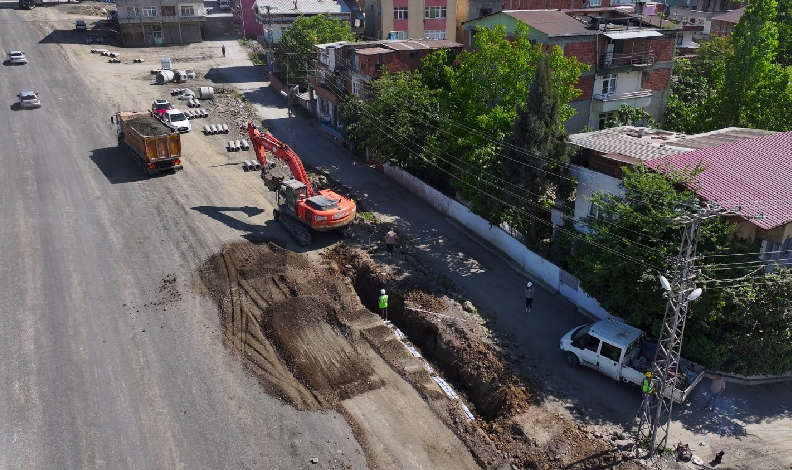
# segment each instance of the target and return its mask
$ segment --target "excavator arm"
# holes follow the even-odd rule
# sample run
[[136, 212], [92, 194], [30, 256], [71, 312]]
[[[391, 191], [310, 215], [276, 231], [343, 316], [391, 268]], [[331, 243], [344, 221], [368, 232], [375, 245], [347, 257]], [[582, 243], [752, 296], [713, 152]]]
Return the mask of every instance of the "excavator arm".
[[261, 164], [263, 173], [270, 170], [266, 153], [268, 151], [287, 164], [294, 178], [302, 183], [306, 186], [308, 197], [314, 197], [315, 193], [309, 180], [303, 165], [300, 159], [294, 151], [287, 145], [281, 142], [270, 133], [266, 131], [262, 133], [260, 129], [253, 123], [249, 121], [248, 126], [248, 133], [258, 161]]

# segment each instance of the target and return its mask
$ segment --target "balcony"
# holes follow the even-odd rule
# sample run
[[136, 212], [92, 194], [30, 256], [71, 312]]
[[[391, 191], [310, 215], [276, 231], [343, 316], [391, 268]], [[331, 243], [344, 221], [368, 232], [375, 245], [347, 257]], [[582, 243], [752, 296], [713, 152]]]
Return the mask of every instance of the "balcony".
[[593, 94], [592, 111], [598, 113], [603, 113], [618, 110], [622, 105], [626, 104], [636, 108], [644, 108], [650, 104], [652, 95], [652, 90], [644, 89], [640, 89], [636, 91], [623, 93]]
[[626, 54], [605, 53], [600, 55], [598, 65], [601, 68], [610, 68], [608, 69], [623, 67], [629, 68], [638, 67], [648, 67], [653, 65], [656, 61], [657, 57], [654, 51], [646, 51], [646, 52]]
[[172, 15], [164, 16], [157, 16], [133, 16], [119, 17], [118, 20], [120, 24], [141, 24], [139, 23], [152, 24], [183, 22], [205, 21], [205, 15], [181, 16]]

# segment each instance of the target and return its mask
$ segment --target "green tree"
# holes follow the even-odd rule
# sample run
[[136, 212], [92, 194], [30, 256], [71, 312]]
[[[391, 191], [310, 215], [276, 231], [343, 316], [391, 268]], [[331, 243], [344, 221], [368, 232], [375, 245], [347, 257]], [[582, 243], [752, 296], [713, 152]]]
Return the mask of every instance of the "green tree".
[[[437, 163], [436, 154], [432, 151], [436, 146], [434, 141], [429, 141], [438, 119], [439, 111], [437, 93], [424, 85], [419, 75], [414, 72], [398, 72], [394, 74], [385, 74], [372, 82], [367, 101], [349, 100], [341, 104], [342, 130], [344, 137], [360, 146], [365, 147], [377, 157], [384, 161], [414, 168], [424, 168]], [[408, 100], [411, 106], [404, 106]]]
[[355, 37], [350, 28], [349, 22], [334, 18], [325, 14], [313, 16], [300, 16], [274, 45], [276, 70], [280, 78], [288, 85], [294, 86], [298, 84], [302, 87], [306, 87], [308, 82], [308, 72], [312, 67], [311, 62], [316, 56], [315, 45], [339, 41], [354, 41]]
[[732, 35], [733, 53], [726, 61], [724, 85], [721, 89], [721, 125], [726, 126], [750, 126], [750, 116], [745, 116], [744, 111], [746, 105], [757, 99], [755, 85], [763, 82], [771, 71], [775, 58], [778, 45], [778, 28], [776, 21], [778, 4], [776, 0], [755, 0], [750, 2], [739, 22], [735, 27]]
[[[520, 24], [510, 38], [507, 34], [504, 26], [497, 26], [491, 29], [479, 28], [476, 32], [473, 51], [460, 53], [455, 66], [443, 68], [449, 84], [447, 91], [441, 94], [440, 100], [448, 114], [443, 140], [445, 150], [459, 159], [465, 171], [458, 175], [461, 181], [456, 185], [461, 197], [469, 203], [472, 210], [494, 223], [500, 223], [501, 211], [493, 211], [492, 191], [501, 186], [496, 179], [500, 171], [501, 142], [510, 136], [519, 111], [525, 104], [539, 55], [542, 51], [542, 45], [532, 45], [529, 39], [527, 26]], [[559, 110], [559, 119], [563, 122], [576, 112], [567, 104], [581, 92], [574, 88], [580, 74], [587, 67], [573, 58], [564, 57], [562, 50], [555, 45], [548, 53], [553, 88], [562, 104]]]
[[[529, 88], [526, 103], [520, 110], [511, 135], [503, 149], [500, 165], [503, 179], [510, 183], [501, 199], [509, 203], [506, 219], [512, 226], [530, 234], [529, 240], [535, 243], [537, 239], [537, 220], [540, 208], [545, 211], [550, 209], [564, 182], [569, 181], [559, 176], [567, 173], [569, 158], [566, 148], [566, 134], [561, 116], [561, 109], [564, 104], [560, 100], [558, 90], [552, 85], [552, 74], [548, 55], [542, 51], [537, 57], [535, 72]], [[530, 213], [530, 217], [524, 217], [526, 212]]]
[[623, 103], [614, 115], [606, 124], [606, 127], [633, 126], [640, 125], [646, 127], [654, 127], [656, 123], [652, 115], [643, 109], [634, 107]]
[[792, 66], [792, 0], [778, 0], [778, 10], [776, 23], [778, 27], [778, 36], [779, 42], [777, 52], [776, 60], [779, 65], [786, 66]]
[[720, 118], [718, 114], [720, 94], [719, 90], [724, 84], [726, 59], [732, 54], [731, 37], [714, 37], [702, 43], [694, 59], [675, 58], [671, 79], [669, 97], [663, 127], [669, 130], [691, 134], [710, 131], [719, 128]]

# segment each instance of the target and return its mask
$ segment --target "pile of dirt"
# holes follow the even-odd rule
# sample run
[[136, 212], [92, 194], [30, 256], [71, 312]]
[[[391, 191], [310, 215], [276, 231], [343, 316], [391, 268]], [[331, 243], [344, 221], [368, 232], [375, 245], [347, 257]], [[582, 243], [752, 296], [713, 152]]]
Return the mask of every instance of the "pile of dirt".
[[87, 16], [94, 16], [107, 17], [110, 10], [115, 10], [115, 8], [110, 8], [105, 6], [95, 5], [80, 5], [71, 8], [68, 10], [68, 14], [80, 15]]
[[228, 92], [219, 92], [215, 88], [215, 96], [211, 103], [206, 104], [207, 109], [212, 113], [212, 120], [226, 123], [233, 134], [228, 135], [235, 135], [234, 139], [248, 139], [247, 126], [249, 122], [260, 124], [260, 119], [252, 104], [243, 97], [239, 92], [229, 89]]
[[127, 121], [130, 126], [145, 136], [157, 136], [166, 135], [172, 132], [170, 129], [153, 116], [138, 116]]

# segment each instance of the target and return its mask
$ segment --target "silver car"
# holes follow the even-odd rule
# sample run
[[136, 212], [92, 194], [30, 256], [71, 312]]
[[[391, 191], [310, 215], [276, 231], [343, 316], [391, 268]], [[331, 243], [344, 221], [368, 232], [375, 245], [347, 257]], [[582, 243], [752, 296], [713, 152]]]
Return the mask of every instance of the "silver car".
[[41, 108], [41, 103], [37, 94], [37, 93], [30, 91], [25, 91], [18, 94], [20, 107], [23, 109]]
[[20, 51], [10, 51], [8, 54], [8, 63], [12, 65], [23, 64], [27, 64], [27, 60], [24, 52]]

